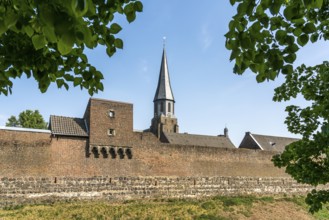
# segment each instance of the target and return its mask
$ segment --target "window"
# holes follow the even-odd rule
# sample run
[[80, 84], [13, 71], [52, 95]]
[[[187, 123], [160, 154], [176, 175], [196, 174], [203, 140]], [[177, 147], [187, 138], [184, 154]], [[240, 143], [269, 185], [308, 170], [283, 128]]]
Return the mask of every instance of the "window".
[[115, 136], [115, 129], [108, 129], [108, 135], [111, 136]]
[[155, 104], [155, 114], [158, 114], [158, 106], [159, 105]]
[[115, 111], [114, 110], [110, 110], [108, 111], [108, 115], [110, 118], [114, 118], [115, 116]]
[[160, 111], [163, 112], [164, 112], [164, 106], [162, 101], [160, 104]]
[[169, 101], [168, 106], [168, 112], [171, 112], [171, 103]]

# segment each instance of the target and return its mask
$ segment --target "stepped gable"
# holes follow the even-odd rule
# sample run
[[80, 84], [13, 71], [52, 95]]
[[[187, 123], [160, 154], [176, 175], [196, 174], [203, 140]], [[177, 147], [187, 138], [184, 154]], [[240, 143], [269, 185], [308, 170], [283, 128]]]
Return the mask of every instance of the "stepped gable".
[[239, 148], [259, 149], [261, 150], [270, 151], [283, 152], [286, 146], [296, 141], [300, 140], [301, 139], [276, 136], [253, 134], [249, 132], [246, 132], [245, 136], [240, 145]]
[[50, 129], [52, 134], [57, 135], [67, 136], [84, 137], [88, 137], [88, 134], [86, 124], [84, 119], [80, 118], [76, 118], [59, 116], [52, 115], [50, 116], [49, 129]]
[[165, 141], [171, 144], [184, 145], [190, 145], [208, 147], [230, 148], [234, 148], [235, 150], [235, 147], [228, 137], [222, 135], [218, 136], [199, 135], [182, 133], [173, 133], [165, 132], [163, 133]]

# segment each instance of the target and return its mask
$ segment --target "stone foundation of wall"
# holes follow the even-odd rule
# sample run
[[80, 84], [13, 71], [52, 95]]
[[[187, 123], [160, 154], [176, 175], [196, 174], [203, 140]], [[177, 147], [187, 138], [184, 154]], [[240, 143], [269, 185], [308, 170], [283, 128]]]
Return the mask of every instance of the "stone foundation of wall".
[[220, 195], [268, 195], [283, 194], [281, 195], [305, 194], [314, 188], [307, 185], [299, 184], [290, 178], [270, 178], [242, 177], [177, 177], [117, 177], [113, 178], [105, 176], [103, 177], [82, 178], [60, 177], [47, 178], [36, 177], [14, 178], [0, 178], [0, 207], [12, 206], [22, 204], [49, 203], [57, 201], [83, 199], [98, 199], [114, 201], [119, 200], [154, 198], [199, 198]]

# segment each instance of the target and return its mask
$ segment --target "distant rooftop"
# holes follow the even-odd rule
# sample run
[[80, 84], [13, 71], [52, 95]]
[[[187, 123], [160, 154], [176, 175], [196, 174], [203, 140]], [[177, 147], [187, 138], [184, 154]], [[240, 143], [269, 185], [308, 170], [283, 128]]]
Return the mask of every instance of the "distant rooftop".
[[87, 127], [84, 119], [80, 118], [65, 117], [61, 116], [57, 116], [51, 115], [50, 118], [49, 127], [51, 131], [52, 134], [58, 135], [69, 136], [84, 137], [88, 137]]
[[235, 147], [228, 137], [222, 136], [216, 136], [200, 135], [181, 133], [164, 133], [165, 138], [167, 139], [170, 144], [189, 145], [201, 146], [210, 147], [231, 148], [235, 148]]
[[51, 133], [51, 131], [46, 129], [34, 129], [30, 128], [14, 127], [10, 127], [0, 126], [0, 130], [9, 130], [16, 131], [29, 132], [44, 133]]

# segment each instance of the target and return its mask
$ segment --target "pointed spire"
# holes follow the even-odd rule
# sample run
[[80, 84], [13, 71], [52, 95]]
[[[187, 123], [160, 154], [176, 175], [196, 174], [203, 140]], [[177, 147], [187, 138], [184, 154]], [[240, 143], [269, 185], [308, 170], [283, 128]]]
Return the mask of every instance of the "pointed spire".
[[[154, 101], [159, 100], [170, 100], [174, 101], [174, 98], [173, 93], [171, 87], [169, 73], [167, 61], [166, 52], [165, 47], [163, 49], [163, 51], [161, 65], [160, 72], [157, 89], [155, 94]], [[165, 46], [165, 42], [164, 40], [164, 47]]]

